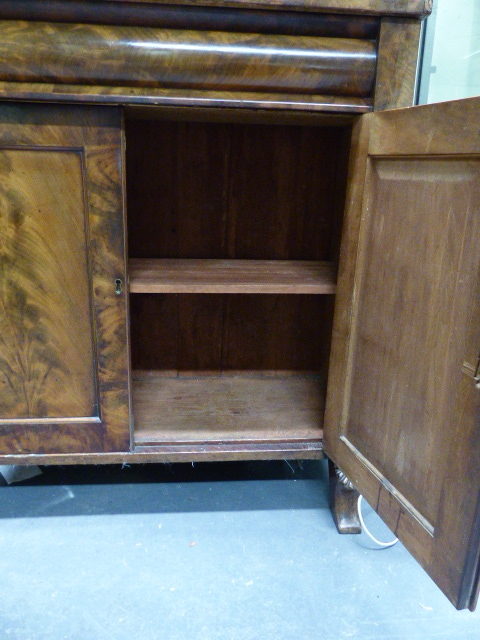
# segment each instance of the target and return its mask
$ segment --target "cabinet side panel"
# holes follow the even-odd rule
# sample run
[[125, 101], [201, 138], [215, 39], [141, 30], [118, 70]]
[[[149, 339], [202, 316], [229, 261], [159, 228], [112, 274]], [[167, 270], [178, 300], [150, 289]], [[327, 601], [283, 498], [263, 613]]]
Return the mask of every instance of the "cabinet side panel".
[[94, 370], [94, 359], [87, 259], [87, 232], [83, 186], [82, 154], [76, 151], [8, 148], [0, 152], [0, 223], [1, 227], [0, 244], [0, 415], [9, 418], [35, 418], [86, 417], [98, 415]]
[[377, 111], [412, 106], [414, 103], [417, 65], [421, 28], [421, 24], [417, 19], [383, 18], [381, 24], [378, 59], [374, 97], [374, 110]]

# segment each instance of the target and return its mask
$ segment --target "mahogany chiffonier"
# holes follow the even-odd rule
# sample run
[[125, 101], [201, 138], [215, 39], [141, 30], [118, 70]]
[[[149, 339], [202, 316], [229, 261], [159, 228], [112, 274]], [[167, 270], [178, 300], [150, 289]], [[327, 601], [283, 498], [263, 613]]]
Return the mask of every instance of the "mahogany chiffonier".
[[[5, 464], [48, 464], [306, 458], [329, 457], [367, 499], [456, 606], [474, 608], [478, 594], [480, 554], [480, 100], [474, 99], [417, 107], [412, 106], [421, 24], [431, 9], [430, 0], [69, 0], [0, 0], [0, 463]], [[352, 502], [357, 493], [334, 484], [333, 493], [341, 501]]]

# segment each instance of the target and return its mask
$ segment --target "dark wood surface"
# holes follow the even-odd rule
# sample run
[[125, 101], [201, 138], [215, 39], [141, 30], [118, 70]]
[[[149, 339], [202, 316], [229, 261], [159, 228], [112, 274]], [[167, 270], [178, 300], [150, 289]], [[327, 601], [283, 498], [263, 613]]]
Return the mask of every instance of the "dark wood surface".
[[338, 285], [339, 296], [335, 324], [325, 428], [325, 448], [457, 607], [473, 606], [472, 584], [478, 575], [478, 504], [480, 493], [480, 442], [479, 438], [480, 394], [471, 373], [476, 366], [480, 342], [478, 326], [480, 265], [477, 248], [480, 241], [480, 219], [476, 214], [480, 193], [479, 100], [475, 99], [385, 113], [365, 118], [359, 132], [355, 131], [352, 181], [347, 199], [348, 218]]
[[[326, 110], [359, 113], [371, 110], [374, 91], [376, 110], [408, 105], [412, 102], [421, 18], [431, 10], [431, 0], [371, 0], [292, 2], [241, 0], [220, 4], [215, 0], [206, 1], [201, 7], [192, 2], [132, 2], [92, 0], [84, 1], [3, 0], [0, 5], [2, 34], [0, 45], [0, 95], [21, 99], [140, 104], [239, 106], [254, 108]], [[382, 25], [379, 43], [383, 53], [378, 58], [375, 47], [381, 21]]]
[[131, 258], [179, 258], [283, 260], [336, 260], [336, 255], [331, 247], [332, 228], [336, 225], [339, 206], [343, 201], [343, 190], [346, 173], [345, 141], [350, 127], [315, 127], [164, 121], [148, 117], [148, 113], [126, 121], [129, 252]]
[[175, 107], [185, 107], [248, 110], [255, 112], [263, 111], [317, 114], [321, 117], [327, 114], [362, 114], [372, 110], [372, 100], [368, 98], [312, 94], [312, 95], [276, 93], [263, 93], [251, 91], [214, 91], [174, 89], [162, 89], [135, 87], [121, 87], [94, 85], [80, 85], [40, 83], [0, 82], [0, 98], [24, 101], [45, 101], [59, 103], [96, 103], [108, 105], [141, 105]]
[[228, 9], [224, 7], [188, 6], [150, 3], [106, 2], [95, 0], [16, 0], [0, 0], [0, 19], [19, 19], [31, 21], [83, 23], [152, 27], [175, 29], [261, 33], [268, 33], [280, 35], [305, 35], [331, 37], [347, 37], [371, 40], [377, 39], [380, 24], [378, 18], [369, 16], [357, 16], [354, 20], [348, 16], [284, 11], [273, 11], [238, 9]]
[[184, 372], [221, 372], [255, 370], [259, 372], [290, 371], [325, 372], [327, 368], [333, 308], [333, 296], [306, 296], [253, 294], [249, 295], [166, 295], [136, 294], [131, 297], [132, 364], [133, 368]]
[[[213, 109], [209, 107], [202, 107], [198, 106], [194, 109], [188, 106], [144, 105], [125, 105], [123, 109], [127, 123], [138, 121], [150, 121], [151, 125], [155, 122], [185, 122], [196, 123], [267, 125], [289, 125], [330, 128], [341, 128], [344, 134], [348, 134], [351, 126], [356, 119], [356, 115], [336, 113], [297, 110], [281, 110], [273, 111], [266, 109], [232, 108], [226, 107]], [[343, 142], [337, 141], [336, 146], [342, 145], [347, 147], [344, 153], [348, 156], [349, 146], [348, 138]], [[348, 158], [344, 162], [348, 165]]]
[[[337, 128], [174, 122], [141, 119], [127, 122], [127, 184], [129, 220], [129, 253], [132, 258], [163, 258], [269, 260], [335, 260], [334, 241], [345, 173], [344, 138], [349, 129]], [[132, 353], [134, 368], [144, 369], [229, 371], [246, 369], [261, 370], [309, 370], [326, 372], [333, 301], [310, 296], [253, 295], [229, 296], [185, 295], [175, 296], [135, 294], [132, 298]]]
[[7, 453], [81, 452], [129, 449], [128, 369], [125, 296], [115, 296], [114, 278], [125, 278], [121, 161], [120, 113], [116, 110], [65, 108], [3, 104], [0, 111], [1, 191], [1, 257], [0, 302], [1, 306], [0, 379], [0, 452]]
[[374, 111], [412, 106], [415, 101], [415, 94], [421, 27], [421, 23], [417, 20], [405, 18], [382, 18], [378, 48], [378, 61], [374, 94]]
[[213, 90], [313, 94], [323, 93], [342, 96], [369, 97], [373, 88], [376, 60], [375, 44], [366, 40], [301, 36], [248, 34], [213, 31], [174, 30], [133, 27], [12, 21], [0, 21], [0, 80], [11, 82], [40, 82], [132, 87], [172, 88]]
[[[225, 6], [261, 8], [273, 10], [288, 9], [341, 13], [377, 15], [412, 15], [423, 17], [429, 14], [432, 9], [433, 0], [202, 0], [202, 5], [213, 6]], [[119, 2], [126, 2], [143, 3], [181, 5], [197, 4], [197, 0], [115, 0]], [[103, 2], [108, 0], [99, 0]]]

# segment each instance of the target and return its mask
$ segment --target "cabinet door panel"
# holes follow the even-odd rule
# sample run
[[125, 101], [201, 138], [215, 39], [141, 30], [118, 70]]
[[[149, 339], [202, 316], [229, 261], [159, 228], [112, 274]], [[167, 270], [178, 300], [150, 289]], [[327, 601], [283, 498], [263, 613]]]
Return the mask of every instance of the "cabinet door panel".
[[126, 449], [129, 443], [128, 394], [125, 297], [115, 295], [115, 278], [124, 279], [123, 210], [121, 183], [121, 134], [119, 112], [100, 109], [22, 105], [1, 105], [0, 113], [0, 453], [6, 454], [83, 452]]
[[2, 289], [0, 298], [1, 312], [0, 325], [2, 348], [2, 384], [0, 398], [0, 415], [14, 418], [48, 418], [96, 416], [92, 340], [93, 336], [89, 296], [89, 287], [86, 254], [85, 204], [83, 200], [81, 155], [76, 151], [64, 152], [37, 150], [5, 150], [0, 153], [2, 178], [0, 189], [2, 201]]
[[325, 430], [325, 449], [458, 607], [474, 606], [473, 588], [478, 574], [478, 538], [480, 479], [480, 392], [474, 378], [480, 346], [480, 301], [479, 296], [480, 258], [480, 99], [380, 113], [362, 119], [355, 132], [350, 190], [347, 205], [347, 229], [343, 244]]

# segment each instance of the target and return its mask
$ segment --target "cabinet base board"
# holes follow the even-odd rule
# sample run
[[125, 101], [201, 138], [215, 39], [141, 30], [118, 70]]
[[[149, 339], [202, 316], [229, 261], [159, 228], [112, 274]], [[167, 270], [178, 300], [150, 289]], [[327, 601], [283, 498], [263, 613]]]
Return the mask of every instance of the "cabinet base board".
[[258, 443], [247, 445], [243, 444], [217, 445], [190, 445], [178, 446], [164, 445], [136, 447], [132, 452], [123, 452], [78, 454], [30, 455], [10, 455], [0, 456], [0, 465], [70, 465], [93, 464], [131, 464], [154, 463], [217, 462], [261, 460], [268, 460], [321, 459], [325, 457], [323, 453], [322, 440], [320, 439], [314, 442], [294, 443], [280, 441], [276, 444]]

